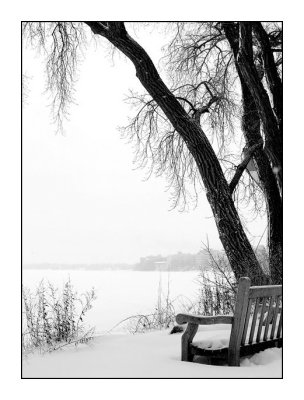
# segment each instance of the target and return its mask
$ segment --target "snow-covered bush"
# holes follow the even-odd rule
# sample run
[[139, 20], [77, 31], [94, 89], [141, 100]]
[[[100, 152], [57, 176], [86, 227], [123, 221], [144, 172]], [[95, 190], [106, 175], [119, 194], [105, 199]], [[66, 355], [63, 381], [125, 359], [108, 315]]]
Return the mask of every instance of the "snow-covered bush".
[[43, 352], [56, 350], [68, 344], [75, 343], [75, 344], [87, 342], [93, 337], [94, 328], [85, 328], [83, 321], [86, 314], [92, 307], [92, 303], [96, 298], [94, 288], [87, 292], [79, 296], [69, 280], [64, 284], [62, 292], [58, 292], [51, 283], [45, 284], [43, 279], [34, 293], [27, 288], [23, 287], [22, 292], [22, 348], [25, 355], [36, 350]]
[[198, 314], [209, 316], [212, 316], [221, 314], [225, 315], [234, 313], [234, 309], [237, 287], [237, 283], [234, 275], [230, 267], [227, 259], [224, 253], [218, 253], [220, 252], [213, 253], [209, 247], [206, 247], [206, 252], [209, 257], [209, 262], [208, 269], [202, 269], [198, 278], [199, 288], [199, 295], [197, 303], [196, 303], [193, 311]]

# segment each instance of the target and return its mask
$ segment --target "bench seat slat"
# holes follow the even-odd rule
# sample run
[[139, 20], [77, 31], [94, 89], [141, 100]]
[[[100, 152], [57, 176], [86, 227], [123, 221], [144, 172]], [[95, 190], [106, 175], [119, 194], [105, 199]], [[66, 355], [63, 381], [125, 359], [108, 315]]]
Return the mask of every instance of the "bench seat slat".
[[247, 312], [244, 326], [242, 338], [241, 343], [241, 345], [244, 345], [245, 343], [247, 334], [248, 326], [251, 314], [252, 302], [254, 300], [250, 299], [249, 298]]
[[281, 286], [275, 285], [272, 285], [268, 286], [256, 286], [250, 287], [249, 292], [249, 298], [266, 297], [266, 296], [269, 297], [281, 295], [282, 290]]
[[272, 316], [272, 307], [274, 299], [272, 296], [268, 305], [268, 310], [266, 319], [266, 323], [264, 333], [263, 340], [266, 341], [268, 337], [268, 331], [270, 323]]
[[279, 324], [278, 326], [277, 333], [276, 337], [279, 338], [281, 337], [282, 325], [282, 318], [283, 320], [282, 310], [280, 314]]
[[253, 316], [251, 326], [249, 338], [248, 342], [250, 345], [253, 341], [253, 339], [256, 328], [257, 314], [258, 316], [259, 306], [260, 298], [256, 298], [255, 301], [255, 307]]
[[260, 342], [261, 333], [263, 324], [263, 318], [265, 311], [267, 298], [265, 297], [264, 296], [262, 303], [261, 311], [260, 313], [259, 324], [256, 338], [256, 342]]
[[273, 312], [272, 321], [272, 327], [270, 335], [270, 339], [274, 339], [275, 332], [276, 326], [277, 317], [279, 312], [280, 302], [280, 296], [277, 296], [276, 299], [276, 303], [275, 308]]

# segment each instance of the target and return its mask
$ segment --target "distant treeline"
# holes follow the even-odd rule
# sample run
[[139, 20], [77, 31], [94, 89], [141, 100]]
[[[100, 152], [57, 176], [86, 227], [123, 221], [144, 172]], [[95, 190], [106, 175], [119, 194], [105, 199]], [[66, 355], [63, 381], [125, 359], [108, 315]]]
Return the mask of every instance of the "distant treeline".
[[23, 267], [25, 269], [41, 269], [64, 270], [129, 270], [133, 270], [135, 265], [127, 264], [68, 264], [46, 263], [38, 263], [36, 264], [24, 264]]
[[22, 267], [25, 269], [41, 269], [64, 270], [126, 270], [147, 271], [160, 270], [181, 271], [205, 269], [208, 269], [209, 261], [209, 255], [202, 251], [195, 254], [185, 253], [180, 252], [169, 256], [155, 255], [141, 257], [139, 262], [135, 264], [118, 263], [84, 264], [70, 264], [48, 263], [26, 264]]

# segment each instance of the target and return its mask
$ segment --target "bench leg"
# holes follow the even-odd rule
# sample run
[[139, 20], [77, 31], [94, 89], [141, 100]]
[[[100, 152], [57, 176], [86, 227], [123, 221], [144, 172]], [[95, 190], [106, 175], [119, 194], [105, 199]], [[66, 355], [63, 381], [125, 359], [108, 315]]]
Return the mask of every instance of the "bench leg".
[[181, 345], [182, 343], [182, 351], [181, 360], [184, 361], [193, 361], [193, 356], [190, 351], [190, 345], [198, 329], [198, 324], [188, 323], [187, 328], [182, 336]]
[[238, 349], [229, 349], [228, 354], [228, 365], [231, 366], [240, 366], [240, 350]]

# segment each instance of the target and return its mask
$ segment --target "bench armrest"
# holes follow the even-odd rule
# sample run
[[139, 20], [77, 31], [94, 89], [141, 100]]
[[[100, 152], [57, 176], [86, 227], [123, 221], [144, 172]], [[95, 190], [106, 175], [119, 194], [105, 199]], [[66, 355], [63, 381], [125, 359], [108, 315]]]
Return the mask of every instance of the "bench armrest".
[[176, 317], [176, 322], [179, 324], [190, 323], [200, 325], [204, 325], [223, 324], [232, 324], [233, 320], [234, 317], [229, 315], [207, 316], [203, 316], [188, 314], [178, 314]]

